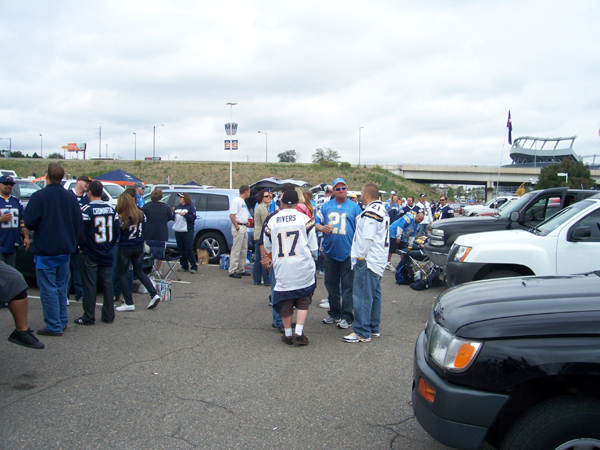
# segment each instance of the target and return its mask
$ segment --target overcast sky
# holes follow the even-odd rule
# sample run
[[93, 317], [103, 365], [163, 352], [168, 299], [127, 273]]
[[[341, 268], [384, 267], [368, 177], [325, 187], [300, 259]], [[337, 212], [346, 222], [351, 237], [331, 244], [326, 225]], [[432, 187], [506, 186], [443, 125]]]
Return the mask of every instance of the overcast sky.
[[229, 102], [234, 102], [233, 119], [238, 125], [239, 150], [233, 154], [234, 161], [265, 161], [266, 136], [257, 131], [268, 132], [268, 161], [277, 161], [277, 153], [293, 148], [301, 154], [300, 162], [309, 162], [316, 148], [331, 148], [339, 152], [342, 160], [355, 164], [359, 161], [359, 126], [361, 130], [360, 163], [373, 164], [411, 163], [497, 165], [510, 163], [506, 123], [509, 108], [513, 119], [513, 139], [519, 136], [562, 137], [577, 135], [575, 150], [580, 155], [600, 153], [600, 50], [600, 4], [597, 0], [483, 1], [328, 0], [293, 2], [260, 0], [180, 1], [31, 1], [3, 0], [0, 7], [0, 149], [11, 147], [24, 153], [62, 151], [61, 147], [71, 142], [87, 142], [89, 156], [99, 156], [99, 125], [102, 129], [101, 153], [133, 160], [135, 132], [137, 137], [137, 159], [152, 155], [153, 125], [165, 125], [156, 129], [156, 157], [183, 160], [229, 161], [229, 152], [223, 151], [224, 123], [230, 120]]

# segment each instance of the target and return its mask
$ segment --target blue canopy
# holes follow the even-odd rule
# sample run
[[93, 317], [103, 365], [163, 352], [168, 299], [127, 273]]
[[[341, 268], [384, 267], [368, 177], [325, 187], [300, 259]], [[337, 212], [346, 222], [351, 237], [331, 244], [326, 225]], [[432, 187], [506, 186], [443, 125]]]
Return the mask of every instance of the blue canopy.
[[113, 182], [113, 183], [126, 186], [131, 186], [138, 182], [143, 182], [140, 179], [120, 169], [119, 169], [103, 174], [95, 178], [96, 180]]

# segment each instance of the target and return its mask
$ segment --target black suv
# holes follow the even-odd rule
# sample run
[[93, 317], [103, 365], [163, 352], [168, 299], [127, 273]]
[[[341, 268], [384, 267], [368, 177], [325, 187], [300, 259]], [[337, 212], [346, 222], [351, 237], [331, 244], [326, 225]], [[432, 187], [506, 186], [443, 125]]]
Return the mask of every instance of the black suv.
[[[527, 193], [517, 200], [513, 201], [496, 216], [492, 217], [475, 217], [447, 219], [437, 221], [431, 224], [430, 238], [425, 242], [425, 251], [436, 265], [445, 266], [447, 257], [454, 242], [460, 236], [466, 234], [508, 229], [528, 229], [537, 225], [568, 205], [594, 195], [599, 191], [592, 190], [577, 190], [565, 188], [552, 188]], [[518, 216], [518, 220], [512, 220], [515, 216]], [[518, 213], [511, 216], [512, 211]]]
[[503, 450], [535, 450], [600, 449], [600, 272], [566, 277], [524, 277], [468, 283], [443, 292], [434, 303], [429, 319], [415, 346], [412, 400], [414, 412], [421, 426], [432, 436], [443, 444], [460, 449], [479, 449], [484, 441]]

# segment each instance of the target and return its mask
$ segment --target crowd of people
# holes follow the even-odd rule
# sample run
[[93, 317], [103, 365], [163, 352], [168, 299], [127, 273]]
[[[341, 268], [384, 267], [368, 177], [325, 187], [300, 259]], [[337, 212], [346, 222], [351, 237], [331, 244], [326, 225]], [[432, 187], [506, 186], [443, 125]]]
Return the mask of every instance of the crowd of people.
[[[144, 244], [147, 240], [165, 244], [168, 238], [168, 222], [172, 220], [180, 257], [180, 272], [196, 273], [198, 267], [193, 250], [194, 228], [196, 213], [189, 194], [178, 193], [178, 206], [171, 208], [162, 202], [162, 190], [154, 189], [148, 203], [143, 202], [143, 183], [138, 183], [119, 196], [116, 210], [102, 200], [103, 184], [84, 176], [79, 177], [73, 190], [67, 191], [61, 185], [65, 170], [56, 162], [48, 166], [45, 189], [33, 193], [25, 210], [19, 200], [11, 195], [14, 180], [9, 176], [0, 177], [0, 306], [6, 304], [13, 316], [16, 328], [9, 338], [11, 342], [31, 348], [45, 348], [35, 335], [60, 337], [68, 325], [68, 289], [73, 285], [76, 300], [82, 303], [82, 315], [73, 322], [78, 325], [95, 325], [97, 286], [102, 285], [103, 301], [100, 320], [109, 324], [115, 320], [115, 312], [135, 311], [132, 294], [134, 274], [151, 297], [147, 307], [154, 310], [161, 300], [154, 284], [143, 271]], [[323, 275], [328, 296], [318, 305], [328, 310], [322, 324], [353, 331], [342, 339], [349, 343], [367, 342], [380, 336], [381, 291], [380, 281], [386, 268], [391, 268], [391, 255], [398, 249], [409, 246], [417, 235], [426, 235], [426, 227], [433, 221], [454, 216], [445, 196], [441, 196], [439, 204], [431, 205], [423, 193], [417, 203], [412, 196], [400, 199], [393, 191], [387, 203], [382, 203], [378, 187], [370, 183], [363, 186], [359, 203], [357, 195], [348, 195], [348, 186], [344, 178], [336, 178], [331, 185], [321, 184], [323, 195], [313, 201], [313, 194], [287, 182], [278, 198], [268, 189], [260, 190], [254, 210], [248, 210], [249, 186], [243, 184], [230, 206], [231, 231], [233, 238], [228, 269], [230, 278], [253, 277], [254, 284], [269, 286], [271, 291], [272, 326], [280, 331], [285, 344], [305, 345], [309, 343], [304, 326], [316, 285], [316, 274]], [[15, 253], [21, 242], [30, 249], [28, 229], [35, 231], [35, 238], [31, 244], [45, 325], [34, 333], [27, 325], [27, 284], [15, 267]], [[249, 243], [247, 228], [253, 226], [254, 230], [252, 248], [256, 257], [253, 272], [246, 272], [245, 266]], [[123, 303], [115, 308], [122, 294]]]
[[[418, 203], [410, 196], [400, 201], [394, 191], [386, 203], [381, 202], [377, 185], [367, 184], [362, 188], [360, 204], [356, 195], [349, 197], [347, 184], [343, 178], [336, 178], [331, 185], [321, 184], [322, 194], [315, 203], [312, 191], [303, 192], [291, 183], [285, 184], [277, 201], [269, 188], [258, 192], [254, 218], [255, 263], [253, 271], [254, 284], [271, 286], [272, 326], [283, 334], [282, 341], [288, 345], [307, 345], [309, 341], [304, 331], [304, 325], [316, 286], [316, 273], [324, 275], [324, 284], [329, 296], [318, 305], [328, 310], [322, 323], [353, 331], [342, 339], [349, 343], [370, 342], [372, 338], [380, 337], [381, 293], [380, 281], [386, 268], [393, 270], [390, 257], [396, 250], [412, 246], [414, 239], [421, 233], [425, 239], [429, 222], [455, 216], [444, 195], [440, 196], [439, 203], [431, 206], [425, 193], [421, 195]], [[240, 207], [232, 208], [230, 217], [235, 230], [249, 220], [250, 214], [244, 202], [236, 202]], [[230, 277], [239, 278], [248, 273], [237, 265], [229, 268]], [[245, 247], [238, 246], [237, 254], [230, 256], [238, 261], [245, 256]], [[239, 199], [248, 198], [249, 186], [241, 186]], [[297, 313], [294, 330], [292, 319], [294, 309]]]

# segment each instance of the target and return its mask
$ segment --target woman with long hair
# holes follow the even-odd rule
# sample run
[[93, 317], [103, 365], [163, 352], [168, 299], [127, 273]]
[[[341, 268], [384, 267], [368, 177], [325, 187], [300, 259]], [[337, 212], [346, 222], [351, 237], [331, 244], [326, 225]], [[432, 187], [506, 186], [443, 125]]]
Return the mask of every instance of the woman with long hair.
[[310, 195], [308, 192], [303, 192], [304, 202], [308, 209], [314, 221], [314, 208], [311, 202], [312, 198], [312, 191]]
[[191, 199], [190, 194], [186, 193], [177, 193], [179, 204], [174, 209], [175, 223], [173, 227], [175, 234], [178, 251], [180, 255], [180, 262], [181, 268], [177, 270], [180, 272], [186, 272], [191, 268], [190, 273], [195, 274], [198, 268], [195, 257], [193, 248], [194, 228], [196, 217], [196, 211]]
[[260, 260], [261, 256], [260, 247], [260, 239], [264, 222], [269, 213], [268, 209], [273, 195], [270, 190], [263, 189], [258, 193], [256, 198], [257, 200], [254, 213], [254, 232], [253, 236], [255, 245], [255, 259], [253, 271], [253, 280], [255, 285], [261, 285], [261, 277], [265, 286], [270, 286], [271, 282], [268, 270], [262, 267]]
[[[306, 215], [312, 220], [314, 220], [314, 218], [313, 214], [308, 207], [305, 200], [304, 194], [301, 188], [296, 186], [295, 191], [296, 191], [298, 195], [299, 201], [296, 206], [296, 210]], [[308, 204], [312, 207], [312, 205]]]
[[132, 288], [127, 279], [127, 270], [130, 263], [132, 264], [134, 274], [147, 290], [151, 297], [148, 309], [154, 308], [158, 305], [160, 298], [153, 284], [148, 277], [143, 271], [144, 239], [144, 229], [146, 218], [142, 211], [137, 206], [135, 200], [132, 196], [126, 193], [122, 193], [118, 198], [116, 211], [119, 216], [120, 222], [120, 232], [119, 247], [117, 257], [117, 269], [119, 276], [119, 283], [125, 302], [122, 306], [116, 308], [117, 311], [134, 311], [135, 307], [132, 297]]

